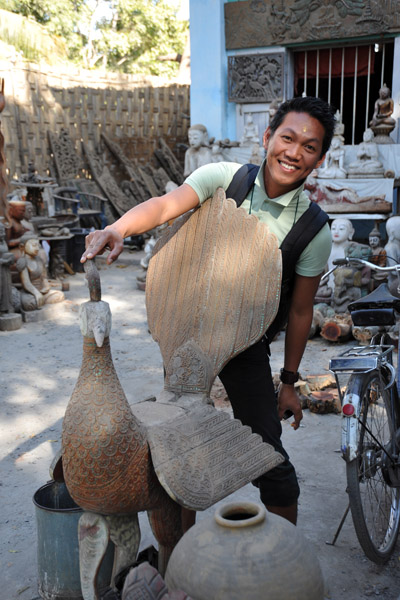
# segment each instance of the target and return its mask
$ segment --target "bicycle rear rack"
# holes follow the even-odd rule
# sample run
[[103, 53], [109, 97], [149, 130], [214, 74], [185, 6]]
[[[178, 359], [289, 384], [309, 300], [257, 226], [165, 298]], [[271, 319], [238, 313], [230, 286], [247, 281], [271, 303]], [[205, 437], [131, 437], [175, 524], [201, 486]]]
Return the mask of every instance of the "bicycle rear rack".
[[347, 350], [337, 357], [330, 360], [329, 365], [329, 369], [334, 373], [367, 373], [371, 371], [379, 369], [383, 365], [389, 365], [388, 361], [391, 353], [394, 349], [394, 345], [373, 345], [365, 347], [354, 347]]

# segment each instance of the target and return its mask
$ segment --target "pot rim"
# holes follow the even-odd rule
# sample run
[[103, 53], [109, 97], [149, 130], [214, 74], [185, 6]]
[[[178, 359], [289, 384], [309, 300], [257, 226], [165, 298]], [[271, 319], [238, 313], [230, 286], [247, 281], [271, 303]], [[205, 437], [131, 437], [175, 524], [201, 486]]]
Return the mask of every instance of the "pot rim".
[[[261, 523], [265, 520], [267, 512], [264, 506], [253, 502], [231, 502], [223, 505], [217, 508], [214, 515], [215, 520], [218, 525], [232, 529], [252, 526]], [[235, 515], [243, 515], [241, 514], [249, 515], [242, 519], [235, 517]]]

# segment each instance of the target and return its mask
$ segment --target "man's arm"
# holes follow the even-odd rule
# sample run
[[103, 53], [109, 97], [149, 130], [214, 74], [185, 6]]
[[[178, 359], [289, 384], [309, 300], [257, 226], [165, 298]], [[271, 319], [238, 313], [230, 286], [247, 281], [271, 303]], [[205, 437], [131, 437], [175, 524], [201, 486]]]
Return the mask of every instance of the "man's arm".
[[155, 197], [132, 208], [113, 224], [108, 226], [104, 230], [91, 232], [86, 238], [86, 249], [81, 258], [81, 262], [85, 262], [87, 258], [92, 258], [98, 254], [102, 254], [106, 248], [110, 250], [107, 260], [108, 265], [117, 259], [123, 248], [123, 239], [130, 236], [146, 232], [177, 217], [199, 205], [199, 197], [190, 185], [184, 184], [174, 190], [160, 197]]
[[[285, 339], [285, 347], [284, 368], [289, 371], [297, 372], [301, 361], [308, 338], [313, 316], [313, 301], [320, 281], [321, 275], [314, 277], [307, 277], [296, 275]], [[286, 410], [291, 410], [294, 415], [294, 429], [298, 428], [303, 415], [298, 395], [293, 385], [281, 384], [278, 397], [278, 414], [281, 419]]]

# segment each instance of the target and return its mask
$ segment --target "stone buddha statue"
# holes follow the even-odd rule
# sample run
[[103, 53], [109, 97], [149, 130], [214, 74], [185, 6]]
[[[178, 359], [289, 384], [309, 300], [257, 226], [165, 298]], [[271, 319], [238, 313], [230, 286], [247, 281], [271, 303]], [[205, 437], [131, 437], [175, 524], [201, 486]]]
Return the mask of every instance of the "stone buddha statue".
[[250, 113], [246, 115], [245, 120], [243, 134], [240, 143], [241, 146], [253, 146], [253, 144], [259, 143], [259, 134], [257, 125], [254, 123], [252, 115]]
[[52, 304], [64, 300], [64, 294], [58, 290], [52, 289], [47, 278], [46, 268], [44, 263], [39, 254], [40, 246], [37, 236], [31, 232], [26, 232], [20, 239], [20, 246], [21, 255], [16, 264], [17, 271], [19, 272], [21, 288], [21, 305], [24, 310], [29, 311], [36, 310], [47, 304]]
[[199, 167], [213, 162], [212, 151], [209, 145], [208, 133], [206, 127], [201, 124], [196, 124], [189, 127], [188, 135], [189, 147], [185, 154], [184, 169], [184, 177], [188, 176]]
[[379, 160], [379, 154], [377, 145], [374, 141], [374, 135], [372, 129], [367, 128], [363, 135], [363, 142], [360, 143], [357, 149], [357, 160], [351, 163], [348, 167], [348, 176], [351, 178], [379, 178], [384, 176], [384, 169], [382, 164]]
[[[346, 255], [346, 250], [354, 235], [354, 228], [350, 220], [345, 218], [337, 218], [332, 221], [331, 227], [332, 249], [328, 261], [328, 268], [330, 269], [334, 266], [333, 261], [338, 258], [344, 258]], [[329, 278], [329, 285], [334, 289], [334, 278], [332, 273]]]
[[393, 100], [390, 96], [390, 89], [384, 84], [379, 91], [379, 97], [375, 103], [373, 116], [369, 124], [375, 135], [375, 139], [376, 143], [394, 143], [389, 135], [396, 125], [395, 119], [391, 116], [394, 109], [394, 104]]
[[346, 178], [347, 174], [346, 170], [344, 168], [344, 159], [345, 151], [340, 137], [333, 137], [330, 149], [326, 152], [325, 167], [318, 169], [318, 178], [334, 179], [335, 178]]
[[[378, 228], [374, 227], [369, 234], [369, 244], [371, 251], [370, 262], [378, 266], [385, 267], [387, 258], [386, 251], [381, 245], [381, 235]], [[371, 274], [371, 278], [370, 291], [372, 291], [378, 287], [382, 282], [387, 280], [388, 274], [383, 272], [373, 271]]]

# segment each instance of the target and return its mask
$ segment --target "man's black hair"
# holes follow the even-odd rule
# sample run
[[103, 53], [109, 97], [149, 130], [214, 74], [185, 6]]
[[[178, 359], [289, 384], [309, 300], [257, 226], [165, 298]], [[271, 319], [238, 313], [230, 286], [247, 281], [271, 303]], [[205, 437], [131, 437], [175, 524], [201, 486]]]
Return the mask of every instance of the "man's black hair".
[[276, 131], [283, 121], [286, 115], [290, 112], [307, 113], [318, 120], [324, 128], [325, 132], [322, 147], [321, 156], [326, 153], [330, 146], [334, 132], [336, 121], [333, 107], [322, 99], [310, 96], [304, 97], [296, 97], [284, 102], [280, 105], [269, 126], [272, 134]]

